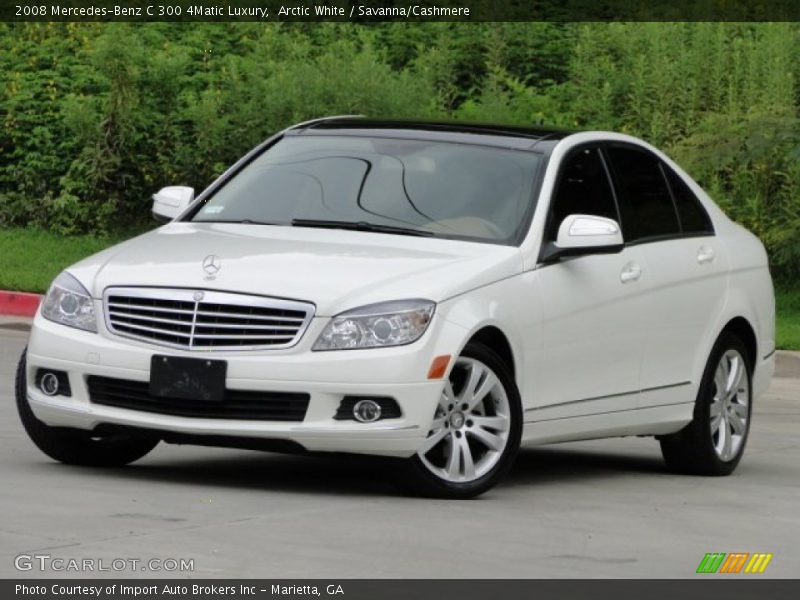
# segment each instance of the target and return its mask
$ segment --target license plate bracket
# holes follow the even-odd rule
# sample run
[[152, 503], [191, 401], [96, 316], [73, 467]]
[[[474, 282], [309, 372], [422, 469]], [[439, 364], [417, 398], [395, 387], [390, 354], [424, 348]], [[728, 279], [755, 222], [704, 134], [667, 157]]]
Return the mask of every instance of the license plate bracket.
[[161, 355], [153, 355], [151, 359], [149, 390], [151, 396], [167, 398], [216, 402], [221, 402], [224, 398], [227, 367], [227, 361], [198, 358], [192, 358]]

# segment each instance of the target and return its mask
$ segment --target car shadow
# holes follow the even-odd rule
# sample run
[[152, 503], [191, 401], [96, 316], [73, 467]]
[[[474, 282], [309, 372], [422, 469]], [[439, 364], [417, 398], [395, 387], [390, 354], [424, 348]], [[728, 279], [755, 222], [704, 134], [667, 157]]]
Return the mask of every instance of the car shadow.
[[167, 462], [134, 464], [116, 471], [119, 476], [176, 484], [197, 485], [255, 490], [310, 493], [321, 493], [340, 496], [390, 496], [398, 493], [393, 481], [386, 473], [387, 461], [375, 457], [348, 455], [332, 456], [283, 454], [253, 451], [220, 450], [219, 457], [195, 459], [179, 459]]
[[643, 456], [632, 449], [632, 453], [599, 451], [595, 448], [584, 449], [574, 445], [555, 445], [521, 449], [513, 467], [507, 476], [505, 485], [542, 485], [550, 483], [560, 483], [576, 479], [585, 480], [600, 478], [605, 479], [612, 477], [627, 477], [633, 475], [663, 475], [669, 472], [660, 456]]
[[[329, 456], [311, 455], [287, 455], [246, 451], [220, 450], [220, 455], [171, 459], [160, 457], [119, 469], [91, 470], [95, 475], [180, 485], [304, 493], [321, 493], [340, 496], [396, 496], [404, 493], [393, 476], [393, 471], [401, 467], [395, 462], [382, 458], [354, 455]], [[578, 479], [587, 480], [639, 474], [660, 475], [668, 473], [660, 457], [607, 452], [564, 446], [522, 448], [513, 467], [501, 485], [505, 487], [556, 484]]]

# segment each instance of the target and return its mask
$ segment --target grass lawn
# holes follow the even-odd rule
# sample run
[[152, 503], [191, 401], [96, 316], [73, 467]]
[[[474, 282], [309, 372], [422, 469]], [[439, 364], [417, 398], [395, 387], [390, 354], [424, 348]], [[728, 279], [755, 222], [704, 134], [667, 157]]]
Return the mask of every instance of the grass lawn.
[[[43, 293], [52, 280], [63, 268], [111, 245], [140, 233], [136, 231], [114, 238], [101, 238], [90, 236], [64, 237], [38, 230], [13, 229], [0, 231], [0, 289]], [[778, 285], [776, 290], [777, 302], [777, 346], [781, 349], [800, 350], [800, 285]]]
[[778, 284], [776, 291], [776, 299], [777, 311], [776, 320], [777, 338], [776, 342], [779, 349], [794, 350], [800, 350], [800, 284], [796, 284], [792, 287]]
[[55, 277], [67, 266], [135, 234], [126, 237], [102, 238], [91, 236], [75, 236], [65, 237], [39, 230], [27, 229], [0, 230], [0, 290], [10, 290], [43, 293]]

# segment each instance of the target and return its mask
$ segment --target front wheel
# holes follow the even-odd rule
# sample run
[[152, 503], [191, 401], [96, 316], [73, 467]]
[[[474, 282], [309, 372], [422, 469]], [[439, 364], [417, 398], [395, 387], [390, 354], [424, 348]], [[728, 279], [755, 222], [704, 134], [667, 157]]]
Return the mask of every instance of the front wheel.
[[752, 403], [751, 383], [752, 375], [747, 349], [738, 337], [725, 331], [717, 341], [710, 355], [697, 396], [693, 421], [680, 432], [660, 438], [662, 453], [669, 468], [678, 472], [705, 475], [727, 475], [733, 472], [743, 455], [751, 423]]
[[522, 413], [519, 392], [508, 368], [495, 352], [481, 344], [469, 343], [456, 360], [441, 395], [427, 439], [415, 456], [407, 460], [407, 481], [415, 492], [428, 496], [461, 499], [474, 497], [493, 487], [509, 470], [519, 449], [522, 427]]
[[158, 444], [159, 439], [148, 436], [136, 436], [124, 434], [100, 437], [92, 436], [91, 432], [69, 428], [51, 427], [36, 418], [27, 400], [26, 365], [26, 351], [24, 351], [18, 364], [16, 376], [16, 402], [21, 421], [29, 437], [42, 452], [53, 459], [67, 464], [102, 467], [123, 466], [145, 456]]

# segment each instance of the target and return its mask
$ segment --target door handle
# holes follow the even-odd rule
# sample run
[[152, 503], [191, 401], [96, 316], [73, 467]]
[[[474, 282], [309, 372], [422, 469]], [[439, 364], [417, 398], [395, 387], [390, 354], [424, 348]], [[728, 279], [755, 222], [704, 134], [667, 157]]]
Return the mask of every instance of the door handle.
[[640, 266], [635, 262], [628, 262], [623, 268], [620, 275], [620, 280], [623, 284], [636, 281], [640, 278], [642, 271]]
[[697, 256], [697, 263], [702, 264], [713, 262], [715, 255], [713, 249], [708, 246], [704, 245], [698, 249]]

